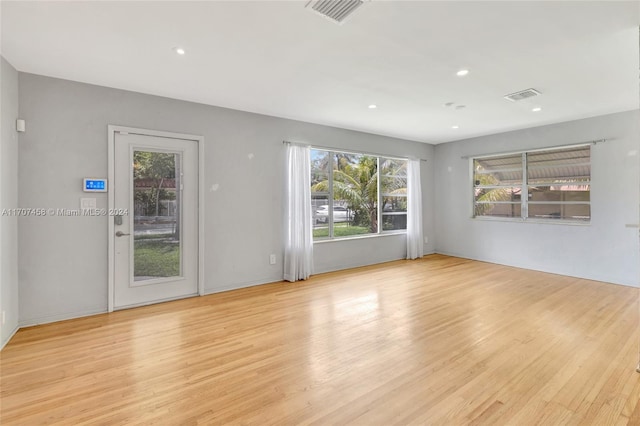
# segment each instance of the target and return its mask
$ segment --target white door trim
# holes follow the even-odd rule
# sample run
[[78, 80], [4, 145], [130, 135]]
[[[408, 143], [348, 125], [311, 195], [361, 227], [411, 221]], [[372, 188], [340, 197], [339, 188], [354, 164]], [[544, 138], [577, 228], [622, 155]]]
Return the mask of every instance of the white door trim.
[[[113, 125], [108, 125], [108, 210], [115, 209], [115, 200], [113, 186], [115, 175], [115, 157], [114, 146], [116, 133], [125, 133], [149, 136], [195, 141], [198, 146], [198, 208], [198, 272], [197, 276], [198, 286], [198, 294], [202, 297], [204, 293], [204, 204], [204, 137], [202, 136], [144, 129]], [[113, 236], [115, 228], [113, 218], [109, 216], [108, 225], [108, 312], [113, 312], [114, 308], [115, 286], [114, 276], [115, 272], [114, 240]]]

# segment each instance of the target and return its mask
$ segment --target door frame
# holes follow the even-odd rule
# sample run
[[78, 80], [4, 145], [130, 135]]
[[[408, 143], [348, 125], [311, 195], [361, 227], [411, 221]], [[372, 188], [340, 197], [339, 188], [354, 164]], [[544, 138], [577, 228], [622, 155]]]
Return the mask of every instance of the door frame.
[[[115, 133], [130, 134], [193, 141], [197, 143], [198, 149], [198, 191], [197, 200], [198, 224], [197, 228], [198, 240], [198, 262], [197, 281], [198, 295], [204, 296], [204, 215], [204, 136], [145, 129], [114, 125], [108, 125], [108, 210], [115, 209], [115, 195], [113, 185], [115, 181]], [[108, 220], [108, 312], [114, 312], [115, 294], [115, 255], [114, 238], [115, 226], [113, 217], [109, 215]]]

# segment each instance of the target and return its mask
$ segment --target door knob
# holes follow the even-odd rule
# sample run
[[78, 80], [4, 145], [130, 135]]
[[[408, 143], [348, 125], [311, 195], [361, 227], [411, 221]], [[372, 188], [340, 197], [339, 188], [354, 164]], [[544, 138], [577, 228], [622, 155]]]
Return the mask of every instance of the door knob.
[[124, 233], [121, 231], [117, 231], [115, 234], [115, 236], [119, 237], [131, 235], [128, 233]]

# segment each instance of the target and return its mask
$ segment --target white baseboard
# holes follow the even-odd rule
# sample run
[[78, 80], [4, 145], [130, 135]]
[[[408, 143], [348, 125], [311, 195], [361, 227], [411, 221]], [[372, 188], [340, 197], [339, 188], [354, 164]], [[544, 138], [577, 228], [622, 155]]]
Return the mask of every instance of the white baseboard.
[[106, 307], [96, 307], [94, 308], [76, 312], [65, 313], [50, 315], [39, 317], [31, 318], [20, 321], [19, 328], [21, 328], [39, 325], [55, 322], [73, 319], [95, 315], [100, 314], [107, 313]]
[[0, 351], [5, 347], [18, 331], [21, 328], [18, 326], [16, 326], [11, 332], [5, 341], [0, 342]]
[[636, 288], [638, 288], [640, 284], [612, 280], [611, 277], [592, 275], [586, 275], [570, 274], [555, 270], [551, 270], [538, 267], [534, 265], [530, 265], [509, 263], [488, 257], [474, 257], [459, 253], [437, 250], [435, 253], [443, 255], [478, 261], [512, 267], [529, 270], [553, 274], [557, 275], [568, 276], [583, 279], [602, 282], [610, 284], [619, 285]]
[[383, 260], [363, 263], [362, 262], [344, 263], [336, 265], [331, 266], [331, 268], [322, 270], [314, 271], [312, 275], [322, 274], [326, 273], [339, 271], [349, 269], [375, 265], [400, 260], [404, 260], [406, 257], [399, 257], [395, 258], [391, 258]]
[[283, 278], [272, 278], [265, 280], [259, 280], [251, 281], [240, 283], [223, 285], [215, 288], [205, 288], [204, 295], [214, 294], [229, 291], [245, 288], [256, 286], [276, 283], [285, 281]]

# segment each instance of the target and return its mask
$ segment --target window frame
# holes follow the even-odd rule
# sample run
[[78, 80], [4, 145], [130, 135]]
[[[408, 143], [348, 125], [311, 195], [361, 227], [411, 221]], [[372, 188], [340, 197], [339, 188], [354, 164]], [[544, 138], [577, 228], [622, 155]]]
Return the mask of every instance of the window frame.
[[[368, 238], [401, 234], [406, 234], [406, 229], [387, 230], [383, 230], [382, 198], [381, 187], [381, 174], [380, 167], [382, 158], [397, 161], [403, 161], [408, 163], [409, 158], [398, 157], [371, 153], [342, 150], [330, 148], [318, 147], [312, 145], [308, 147], [312, 151], [321, 151], [328, 154], [331, 160], [327, 170], [328, 191], [311, 192], [312, 200], [314, 195], [326, 195], [329, 212], [327, 220], [327, 225], [329, 228], [327, 237], [313, 237], [313, 243], [322, 243], [332, 241], [348, 240], [362, 238]], [[376, 233], [357, 234], [337, 237], [334, 234], [334, 220], [332, 212], [334, 208], [333, 185], [333, 167], [336, 154], [347, 154], [371, 157], [376, 159], [377, 188], [377, 220], [378, 224]], [[404, 214], [408, 215], [408, 211]]]
[[[592, 163], [592, 143], [579, 144], [526, 150], [475, 156], [469, 157], [469, 170], [471, 182], [471, 219], [480, 220], [555, 224], [576, 225], [590, 225], [592, 220], [591, 199], [591, 187], [593, 180], [591, 167]], [[589, 217], [585, 219], [542, 218], [529, 216], [529, 190], [532, 185], [529, 184], [529, 173], [528, 155], [543, 152], [568, 150], [587, 146], [589, 150], [589, 161], [575, 164], [564, 163], [574, 165], [589, 165], [589, 180], [580, 184], [589, 185], [589, 201], [565, 201], [531, 202], [533, 204], [589, 205]], [[509, 217], [476, 215], [476, 202], [475, 165], [475, 160], [513, 156], [520, 155], [522, 159], [522, 168], [518, 169], [522, 174], [520, 184], [506, 185], [494, 185], [500, 187], [520, 188], [520, 203], [504, 202], [497, 202], [493, 204], [520, 204], [520, 216]], [[483, 185], [483, 189], [492, 185]]]

